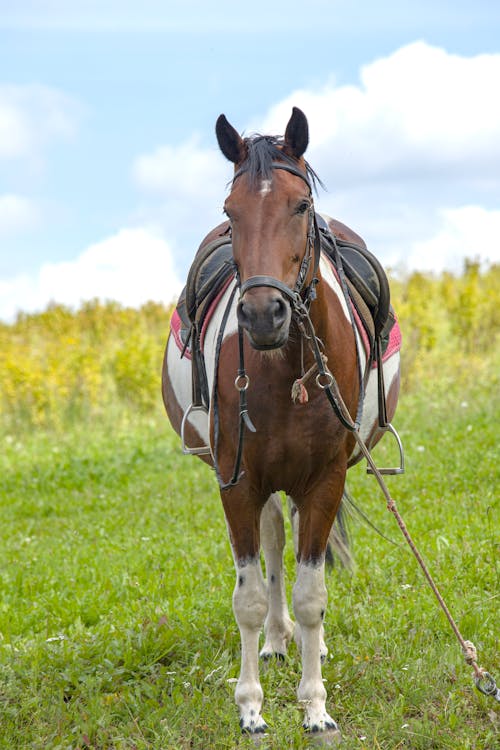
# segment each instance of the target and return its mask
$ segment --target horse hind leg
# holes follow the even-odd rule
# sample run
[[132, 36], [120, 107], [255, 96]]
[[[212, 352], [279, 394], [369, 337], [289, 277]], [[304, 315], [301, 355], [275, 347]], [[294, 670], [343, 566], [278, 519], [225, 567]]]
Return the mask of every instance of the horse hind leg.
[[279, 494], [273, 493], [265, 505], [261, 515], [260, 527], [261, 541], [265, 562], [268, 593], [268, 612], [264, 623], [265, 642], [260, 652], [261, 658], [268, 659], [274, 656], [281, 659], [285, 658], [288, 645], [294, 632], [294, 625], [289, 615], [286, 597], [283, 561], [283, 552], [285, 545], [285, 533], [281, 498]]

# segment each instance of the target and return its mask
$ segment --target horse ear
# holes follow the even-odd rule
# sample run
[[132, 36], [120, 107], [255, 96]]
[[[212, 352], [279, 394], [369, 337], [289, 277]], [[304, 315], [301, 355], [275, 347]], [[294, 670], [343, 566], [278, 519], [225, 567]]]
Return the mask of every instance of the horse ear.
[[303, 112], [298, 107], [293, 107], [292, 114], [285, 131], [285, 149], [288, 154], [298, 159], [303, 155], [307, 148], [309, 140], [309, 132], [307, 119]]
[[227, 159], [235, 164], [241, 163], [244, 159], [246, 155], [246, 148], [243, 140], [239, 134], [222, 113], [218, 118], [216, 124], [216, 135], [219, 146], [222, 152]]

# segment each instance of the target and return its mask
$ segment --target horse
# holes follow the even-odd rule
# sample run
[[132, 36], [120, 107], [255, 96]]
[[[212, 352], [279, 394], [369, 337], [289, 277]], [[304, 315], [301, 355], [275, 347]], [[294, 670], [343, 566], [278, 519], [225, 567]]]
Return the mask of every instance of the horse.
[[[235, 692], [242, 730], [256, 736], [268, 729], [262, 714], [263, 692], [259, 677], [259, 637], [263, 627], [265, 639], [260, 656], [284, 658], [293, 635], [301, 652], [302, 672], [297, 694], [304, 711], [303, 728], [324, 737], [340, 737], [338, 726], [327, 710], [321, 667], [327, 652], [322, 632], [327, 602], [325, 562], [333, 525], [343, 497], [347, 469], [362, 458], [356, 435], [373, 446], [384, 433], [379, 417], [380, 375], [388, 424], [394, 415], [399, 394], [399, 348], [374, 361], [363, 345], [344, 278], [323, 250], [313, 199], [318, 176], [304, 158], [310, 135], [305, 113], [294, 107], [283, 137], [255, 135], [243, 138], [222, 114], [216, 122], [216, 136], [221, 152], [235, 167], [224, 209], [227, 219], [205, 236], [201, 249], [225, 238], [231, 257], [225, 261], [232, 273], [213, 302], [209, 321], [205, 321], [202, 345], [206, 397], [195, 404], [193, 373], [196, 361], [195, 323], [191, 331], [191, 340], [181, 346], [171, 330], [166, 347], [162, 375], [163, 399], [170, 422], [190, 451], [215, 468], [237, 575], [231, 604], [241, 637], [241, 668]], [[285, 590], [283, 560], [285, 537], [281, 492], [289, 498], [296, 559], [296, 575], [292, 597], [295, 625], [290, 617]], [[360, 236], [340, 222], [327, 217], [327, 232], [339, 241], [367, 248]], [[260, 560], [261, 544], [265, 563], [266, 582]]]

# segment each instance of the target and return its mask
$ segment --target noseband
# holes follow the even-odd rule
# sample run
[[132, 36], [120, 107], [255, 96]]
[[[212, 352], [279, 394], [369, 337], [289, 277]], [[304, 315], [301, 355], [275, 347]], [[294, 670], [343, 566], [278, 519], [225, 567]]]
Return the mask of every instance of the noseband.
[[[290, 287], [274, 277], [265, 275], [258, 275], [250, 277], [243, 284], [239, 284], [240, 288], [240, 299], [250, 289], [258, 287], [267, 287], [274, 288], [281, 292], [290, 303], [293, 311], [296, 311], [304, 305], [308, 306], [315, 297], [315, 287], [318, 281], [316, 274], [319, 266], [321, 249], [319, 231], [312, 202], [308, 214], [307, 246], [294, 287]], [[272, 162], [272, 168], [286, 171], [302, 179], [309, 188], [309, 195], [312, 196], [312, 188], [308, 176], [292, 165], [279, 162]], [[306, 280], [311, 264], [313, 259], [313, 277], [309, 285], [305, 287]], [[243, 167], [234, 174], [233, 181], [246, 172], [247, 168]]]

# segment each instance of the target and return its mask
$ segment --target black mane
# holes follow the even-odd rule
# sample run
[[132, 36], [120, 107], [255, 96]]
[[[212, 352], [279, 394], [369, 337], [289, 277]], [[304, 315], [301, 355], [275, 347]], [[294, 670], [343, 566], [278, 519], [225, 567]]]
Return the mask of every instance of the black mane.
[[[298, 163], [296, 159], [286, 154], [286, 151], [282, 150], [285, 145], [285, 141], [281, 137], [257, 135], [245, 138], [244, 142], [247, 148], [247, 156], [245, 160], [240, 166], [240, 170], [245, 171], [252, 187], [256, 187], [259, 181], [263, 179], [272, 180], [274, 162], [281, 161], [297, 169]], [[316, 193], [318, 185], [324, 188], [323, 183], [306, 160], [306, 175]]]

